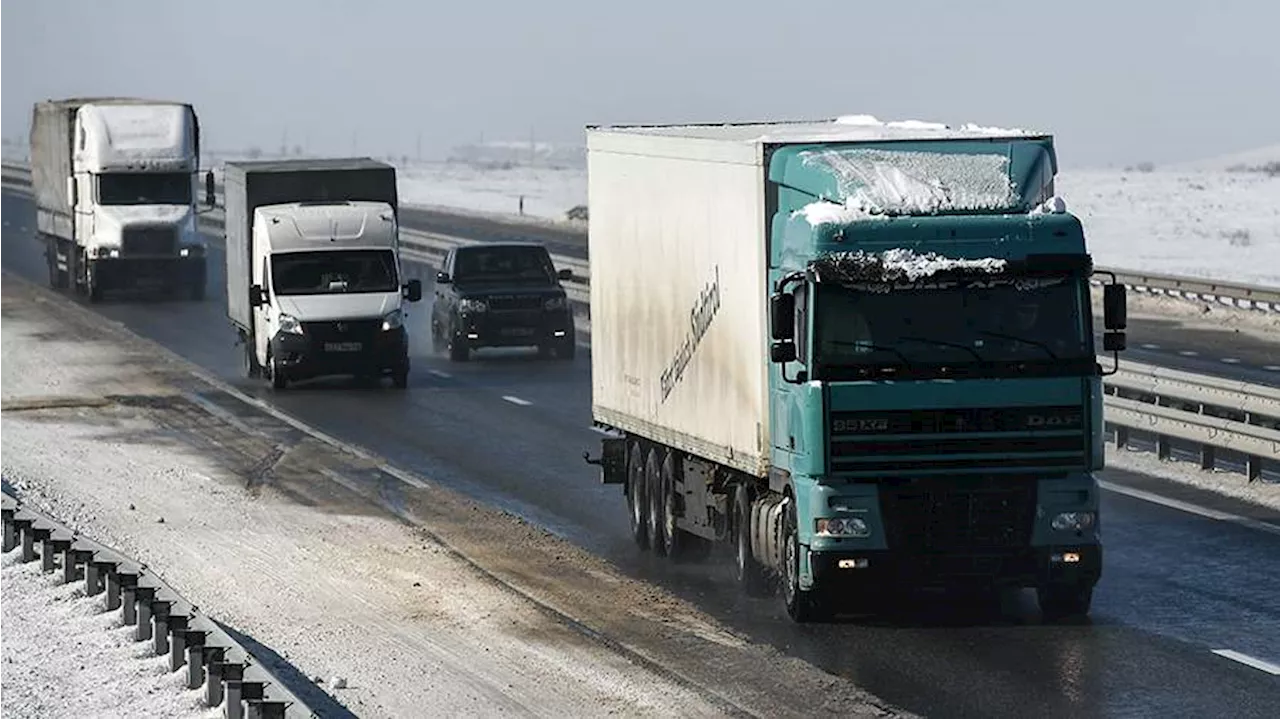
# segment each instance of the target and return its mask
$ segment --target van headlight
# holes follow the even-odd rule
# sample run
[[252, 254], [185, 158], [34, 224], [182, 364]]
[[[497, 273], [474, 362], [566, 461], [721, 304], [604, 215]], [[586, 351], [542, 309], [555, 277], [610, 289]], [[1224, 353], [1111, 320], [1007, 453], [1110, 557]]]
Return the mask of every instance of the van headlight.
[[403, 315], [401, 309], [396, 309], [384, 316], [382, 323], [382, 331], [388, 331], [403, 327]]
[[544, 303], [544, 310], [551, 311], [563, 309], [566, 306], [565, 297], [554, 297], [546, 300]]
[[278, 323], [280, 332], [300, 335], [304, 334], [301, 322], [296, 318], [290, 315], [281, 313], [279, 316]]
[[469, 299], [462, 299], [459, 303], [459, 310], [463, 313], [482, 313], [487, 311], [487, 305], [483, 300]]

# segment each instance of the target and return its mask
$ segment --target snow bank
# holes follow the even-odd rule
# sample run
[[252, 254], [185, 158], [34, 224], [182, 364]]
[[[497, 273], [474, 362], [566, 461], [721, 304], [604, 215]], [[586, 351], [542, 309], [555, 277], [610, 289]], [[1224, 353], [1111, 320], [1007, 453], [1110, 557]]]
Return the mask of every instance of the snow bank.
[[117, 716], [220, 717], [221, 709], [202, 706], [203, 689], [189, 690], [184, 687], [185, 671], [169, 673], [167, 655], [156, 657], [149, 642], [134, 642], [133, 627], [123, 626], [118, 612], [106, 612], [105, 595], [86, 597], [81, 583], [62, 584], [52, 575], [41, 574], [39, 561], [21, 564], [21, 548], [3, 555], [2, 594], [4, 623], [3, 648], [4, 681], [0, 712], [7, 719], [59, 716]]
[[1007, 172], [1008, 160], [1001, 154], [954, 154], [872, 149], [826, 149], [802, 152], [800, 156], [804, 164], [819, 167], [836, 175], [843, 205], [821, 201], [802, 210], [811, 223], [851, 221], [877, 214], [933, 214], [950, 211], [984, 210], [999, 211], [1016, 209], [1019, 199]]
[[830, 253], [815, 261], [813, 265], [820, 281], [849, 282], [878, 282], [891, 283], [904, 281], [913, 282], [929, 278], [941, 272], [967, 276], [991, 275], [1004, 271], [1007, 265], [1006, 260], [994, 258], [969, 259], [951, 258], [934, 253], [921, 254], [906, 248], [896, 248], [876, 254], [862, 251]]

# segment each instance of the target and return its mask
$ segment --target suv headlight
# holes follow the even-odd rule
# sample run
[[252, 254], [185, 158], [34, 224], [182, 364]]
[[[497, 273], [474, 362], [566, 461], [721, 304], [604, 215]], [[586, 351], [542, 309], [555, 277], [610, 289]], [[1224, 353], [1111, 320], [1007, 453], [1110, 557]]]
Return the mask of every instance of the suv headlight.
[[482, 313], [487, 311], [487, 305], [483, 300], [469, 299], [462, 299], [459, 303], [459, 308], [462, 313]]
[[1088, 529], [1094, 525], [1096, 519], [1093, 512], [1064, 512], [1056, 515], [1051, 521], [1051, 525], [1054, 530], [1063, 531], [1080, 531]]
[[544, 309], [550, 311], [563, 309], [566, 306], [565, 297], [554, 297], [544, 301]]
[[384, 316], [382, 323], [382, 331], [388, 331], [399, 328], [403, 326], [403, 315], [401, 309], [396, 309]]
[[304, 334], [301, 322], [296, 318], [290, 315], [281, 313], [279, 316], [278, 322], [280, 331], [285, 333], [296, 334], [300, 335]]

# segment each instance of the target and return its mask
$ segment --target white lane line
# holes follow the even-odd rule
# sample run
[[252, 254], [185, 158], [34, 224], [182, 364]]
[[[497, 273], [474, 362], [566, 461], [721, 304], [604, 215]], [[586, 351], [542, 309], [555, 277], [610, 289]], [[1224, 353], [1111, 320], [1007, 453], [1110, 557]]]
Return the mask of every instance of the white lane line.
[[1154, 350], [1161, 349], [1159, 344], [1146, 343], [1141, 345], [1141, 349]]
[[1242, 361], [1240, 359], [1228, 357], [1229, 358], [1222, 358], [1221, 361], [1228, 364], [1238, 364]]
[[521, 406], [528, 406], [532, 404], [532, 402], [522, 399], [518, 397], [507, 395], [509, 396], [503, 396], [502, 399], [508, 402]]
[[452, 378], [452, 375], [446, 372], [439, 370], [431, 369], [427, 371], [430, 374], [437, 377], [447, 379]]
[[1280, 526], [1266, 522], [1212, 509], [1187, 502], [1155, 494], [1144, 490], [1128, 487], [1099, 479], [1099, 486], [1110, 491], [1218, 521], [1229, 522], [1260, 531], [1280, 535]]
[[1280, 365], [1268, 365], [1263, 367], [1264, 370], [1275, 372], [1280, 372]]
[[1280, 666], [1233, 650], [1225, 649], [1217, 649], [1211, 651], [1215, 654], [1273, 675], [1280, 676]]
[[1198, 356], [1198, 352], [1190, 350], [1182, 350], [1184, 351], [1179, 351], [1178, 355], [1189, 357], [1193, 357]]

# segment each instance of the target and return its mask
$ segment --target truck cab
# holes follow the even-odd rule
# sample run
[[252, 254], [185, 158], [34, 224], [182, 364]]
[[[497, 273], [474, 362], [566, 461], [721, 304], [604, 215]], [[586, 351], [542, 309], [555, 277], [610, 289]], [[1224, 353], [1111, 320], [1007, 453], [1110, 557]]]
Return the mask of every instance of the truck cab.
[[503, 242], [475, 244], [454, 248], [448, 252], [436, 277], [434, 303], [431, 322], [433, 345], [437, 351], [447, 351], [451, 361], [467, 361], [472, 350], [484, 347], [537, 347], [542, 356], [554, 355], [563, 360], [573, 360], [576, 348], [573, 314], [561, 282], [572, 277], [570, 269], [556, 270], [545, 247], [537, 243]]
[[409, 343], [405, 323], [406, 303], [420, 300], [421, 286], [419, 280], [405, 280], [399, 258], [397, 221], [392, 206], [382, 201], [321, 201], [263, 205], [253, 210], [250, 301], [253, 311], [253, 356], [276, 388], [284, 388], [289, 382], [330, 375], [351, 375], [370, 380], [389, 375], [398, 389], [406, 386], [409, 369]]

